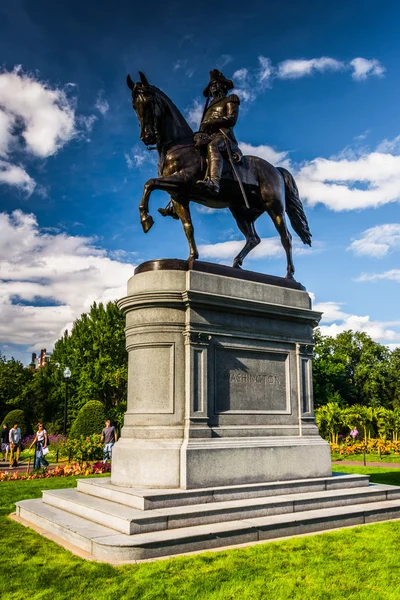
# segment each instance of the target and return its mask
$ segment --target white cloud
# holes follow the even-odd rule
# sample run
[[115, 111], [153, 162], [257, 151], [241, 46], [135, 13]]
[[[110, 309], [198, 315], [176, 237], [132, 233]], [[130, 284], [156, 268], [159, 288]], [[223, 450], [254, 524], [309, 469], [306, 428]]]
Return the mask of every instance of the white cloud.
[[134, 162], [130, 155], [126, 153], [125, 152], [124, 157], [125, 157], [128, 168], [131, 169], [134, 167]]
[[381, 273], [364, 273], [359, 277], [355, 280], [361, 282], [365, 281], [388, 280], [394, 281], [400, 283], [400, 269], [394, 269]]
[[[222, 261], [232, 260], [243, 248], [245, 239], [237, 241], [233, 240], [212, 244], [205, 244], [199, 245], [199, 252], [202, 259], [207, 258]], [[279, 257], [284, 258], [285, 253], [279, 237], [262, 238], [260, 244], [249, 254], [248, 258], [254, 259], [271, 258]], [[296, 255], [308, 254], [313, 251], [309, 248], [305, 248], [298, 240], [294, 240], [293, 244]]]
[[254, 146], [245, 142], [240, 141], [239, 144], [240, 148], [244, 154], [248, 155], [257, 156], [269, 162], [275, 166], [280, 166], [286, 168], [290, 168], [290, 160], [288, 157], [289, 152], [285, 151], [277, 151], [270, 146], [264, 145]]
[[[342, 310], [342, 304], [333, 302], [322, 302], [313, 304], [313, 309], [317, 311], [324, 312], [321, 322], [320, 329], [323, 335], [335, 336], [344, 331], [350, 330], [364, 332], [371, 336], [375, 340], [384, 343], [388, 341], [400, 340], [400, 321], [373, 321], [368, 315], [363, 316], [348, 314]], [[330, 323], [330, 325], [324, 325], [324, 323]]]
[[352, 66], [353, 71], [352, 75], [353, 79], [358, 80], [358, 81], [367, 79], [370, 76], [374, 76], [383, 77], [386, 69], [377, 59], [368, 60], [361, 57], [353, 59], [350, 63], [351, 68]]
[[[205, 258], [221, 260], [232, 260], [242, 249], [244, 245], [244, 240], [239, 241], [229, 241], [212, 244], [204, 244], [199, 246], [200, 257]], [[264, 238], [259, 245], [251, 252], [250, 257], [255, 258], [274, 257], [281, 256], [283, 252], [284, 252], [279, 238], [275, 237], [273, 238]]]
[[125, 153], [124, 155], [127, 165], [129, 169], [138, 168], [143, 168], [150, 165], [155, 165], [157, 162], [156, 153], [148, 150], [145, 150], [137, 144], [131, 149], [130, 153]]
[[392, 343], [384, 344], [390, 349], [388, 350], [393, 351], [400, 347], [400, 342], [398, 343]]
[[196, 98], [191, 105], [185, 110], [185, 115], [189, 125], [197, 131], [200, 125], [200, 124], [204, 109], [204, 105], [200, 103]]
[[76, 135], [75, 104], [75, 99], [69, 97], [63, 89], [50, 87], [47, 83], [38, 81], [34, 76], [23, 73], [21, 67], [16, 67], [12, 72], [0, 71], [0, 157], [7, 158], [7, 162], [2, 161], [0, 167], [0, 183], [16, 186], [31, 194], [35, 186], [34, 182], [22, 166], [11, 163], [10, 154], [17, 152], [26, 153], [42, 158], [48, 157], [56, 153], [59, 149]]
[[21, 190], [29, 195], [31, 195], [35, 188], [36, 184], [35, 182], [22, 167], [14, 164], [12, 164], [6, 161], [0, 160], [0, 184], [3, 183], [10, 185], [15, 186]]
[[82, 115], [77, 118], [77, 120], [81, 126], [82, 125], [86, 130], [89, 134], [92, 130], [94, 125], [97, 120], [97, 116], [96, 115], [92, 115], [84, 116]]
[[248, 76], [248, 69], [244, 68], [242, 68], [234, 72], [232, 77], [234, 81], [239, 82], [245, 82]]
[[11, 146], [13, 142], [13, 137], [12, 130], [15, 124], [15, 118], [13, 115], [7, 114], [0, 109], [0, 157], [7, 157], [9, 153]]
[[217, 61], [217, 65], [218, 69], [222, 69], [233, 60], [233, 57], [229, 54], [224, 54], [220, 56]]
[[396, 201], [400, 198], [400, 156], [373, 152], [361, 155], [353, 160], [346, 159], [338, 160], [333, 159], [317, 158], [305, 164], [296, 175], [296, 180], [302, 196], [313, 206], [320, 203], [335, 211], [360, 209], [379, 206]]
[[109, 104], [105, 98], [103, 97], [105, 92], [101, 89], [98, 93], [95, 105], [95, 108], [104, 116], [107, 112], [109, 109]]
[[324, 302], [314, 303], [314, 296], [313, 299], [313, 310], [315, 310], [323, 313], [322, 322], [325, 323], [331, 323], [335, 321], [345, 319], [348, 315], [344, 312], [341, 309], [342, 304], [334, 302]]
[[[71, 236], [65, 233], [50, 234], [40, 230], [35, 215], [16, 211], [11, 215], [0, 213], [0, 343], [28, 344], [34, 349], [45, 347], [50, 348], [69, 323], [71, 323], [96, 300], [105, 302], [119, 298], [126, 294], [126, 282], [133, 272], [133, 266], [108, 258], [106, 251], [95, 246], [93, 239], [77, 236]], [[60, 304], [56, 306], [35, 306], [37, 297], [47, 299], [47, 304]]]
[[318, 73], [333, 72], [352, 72], [353, 79], [360, 80], [365, 79], [370, 76], [383, 76], [385, 70], [384, 66], [375, 59], [356, 58], [349, 62], [345, 62], [334, 58], [325, 56], [308, 59], [287, 59], [274, 66], [270, 58], [260, 55], [258, 59], [259, 67], [252, 69], [243, 67], [235, 71], [232, 78], [236, 86], [235, 91], [245, 103], [254, 101], [261, 92], [270, 87], [275, 79], [297, 79]]
[[173, 66], [173, 70], [175, 71], [185, 67], [187, 64], [187, 59], [180, 59], [176, 61]]
[[270, 84], [270, 80], [273, 74], [273, 69], [271, 60], [269, 58], [262, 56], [258, 57], [259, 64], [258, 81], [262, 87], [268, 87]]
[[369, 256], [377, 258], [381, 258], [387, 255], [390, 250], [400, 249], [400, 223], [392, 223], [390, 224], [378, 225], [363, 232], [361, 238], [353, 241], [348, 248], [356, 254], [360, 256]]
[[376, 151], [382, 153], [389, 153], [389, 154], [393, 153], [398, 154], [400, 151], [400, 135], [398, 136], [397, 136], [391, 140], [385, 139], [377, 146]]
[[17, 119], [22, 126], [20, 133], [25, 142], [27, 150], [39, 157], [47, 157], [53, 154], [75, 135], [75, 125], [74, 102], [69, 99], [64, 90], [58, 88], [52, 89], [48, 84], [38, 81], [31, 76], [23, 73], [19, 67], [10, 72], [0, 73], [0, 100], [1, 112], [11, 119]]
[[321, 57], [307, 60], [301, 59], [291, 59], [281, 62], [278, 66], [277, 77], [283, 79], [293, 79], [311, 75], [316, 72], [335, 71], [345, 70], [345, 63], [329, 57]]

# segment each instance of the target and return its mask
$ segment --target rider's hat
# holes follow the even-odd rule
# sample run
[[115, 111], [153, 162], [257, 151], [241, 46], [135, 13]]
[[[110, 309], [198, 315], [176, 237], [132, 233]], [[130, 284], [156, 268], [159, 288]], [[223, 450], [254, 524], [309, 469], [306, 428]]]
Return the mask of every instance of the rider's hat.
[[234, 88], [234, 84], [233, 84], [232, 80], [226, 79], [224, 76], [220, 71], [216, 69], [212, 69], [210, 72], [210, 80], [208, 84], [204, 90], [203, 89], [203, 94], [206, 98], [210, 96], [210, 86], [213, 81], [219, 81], [223, 83], [226, 87], [228, 91]]

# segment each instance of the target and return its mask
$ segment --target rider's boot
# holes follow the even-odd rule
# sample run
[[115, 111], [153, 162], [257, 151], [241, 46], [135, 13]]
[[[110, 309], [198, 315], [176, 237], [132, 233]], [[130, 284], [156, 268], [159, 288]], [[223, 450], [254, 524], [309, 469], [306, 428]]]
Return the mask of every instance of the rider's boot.
[[208, 157], [209, 165], [209, 170], [210, 176], [203, 180], [197, 181], [197, 185], [201, 186], [203, 189], [216, 195], [219, 193], [220, 187], [220, 182], [222, 173], [223, 165], [223, 159], [221, 155], [218, 151], [213, 151], [214, 149], [209, 147]]
[[163, 217], [169, 216], [177, 220], [179, 220], [179, 218], [172, 205], [173, 204], [169, 204], [165, 207], [167, 208], [159, 208], [158, 211]]

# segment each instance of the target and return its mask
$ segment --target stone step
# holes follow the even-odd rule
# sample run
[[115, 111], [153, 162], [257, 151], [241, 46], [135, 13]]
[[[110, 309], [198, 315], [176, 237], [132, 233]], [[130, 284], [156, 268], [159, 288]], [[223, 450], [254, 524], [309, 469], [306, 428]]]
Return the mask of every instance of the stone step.
[[78, 480], [78, 490], [87, 494], [121, 503], [121, 504], [142, 510], [148, 510], [179, 506], [253, 498], [311, 492], [317, 492], [336, 489], [345, 489], [369, 485], [369, 477], [365, 475], [335, 473], [332, 477], [243, 485], [239, 485], [189, 490], [175, 489], [140, 489], [120, 487], [112, 484], [110, 478], [89, 478]]
[[48, 505], [39, 500], [26, 500], [17, 503], [17, 514], [22, 518], [84, 549], [99, 559], [123, 561], [140, 560], [197, 551], [213, 549], [295, 535], [400, 518], [400, 499], [366, 504], [359, 504], [270, 516], [203, 525], [131, 535], [117, 533], [111, 529], [91, 523], [80, 517]]
[[86, 551], [92, 554], [92, 546], [91, 542], [92, 538], [99, 537], [103, 538], [110, 534], [115, 535], [115, 531], [86, 519], [56, 508], [44, 503], [40, 498], [18, 502], [16, 508], [16, 514], [30, 523], [37, 526]]
[[251, 498], [177, 507], [172, 507], [143, 511], [112, 501], [88, 495], [75, 489], [63, 489], [43, 492], [43, 501], [53, 506], [128, 535], [194, 526], [297, 512], [355, 504], [383, 501], [400, 498], [400, 489], [392, 486], [373, 485], [365, 487], [293, 494], [262, 498]]

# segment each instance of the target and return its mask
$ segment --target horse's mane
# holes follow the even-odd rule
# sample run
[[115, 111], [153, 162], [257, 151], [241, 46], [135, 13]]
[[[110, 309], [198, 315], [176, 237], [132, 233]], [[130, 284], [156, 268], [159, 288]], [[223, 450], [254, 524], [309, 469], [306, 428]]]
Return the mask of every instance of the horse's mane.
[[154, 86], [150, 86], [154, 94], [157, 99], [161, 99], [167, 106], [172, 117], [174, 121], [176, 128], [181, 130], [183, 139], [185, 137], [189, 137], [193, 135], [193, 131], [180, 111], [167, 95], [158, 88]]

